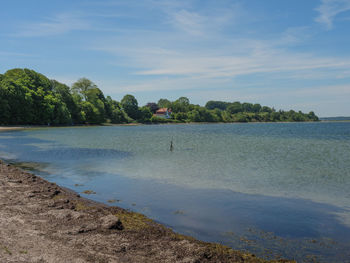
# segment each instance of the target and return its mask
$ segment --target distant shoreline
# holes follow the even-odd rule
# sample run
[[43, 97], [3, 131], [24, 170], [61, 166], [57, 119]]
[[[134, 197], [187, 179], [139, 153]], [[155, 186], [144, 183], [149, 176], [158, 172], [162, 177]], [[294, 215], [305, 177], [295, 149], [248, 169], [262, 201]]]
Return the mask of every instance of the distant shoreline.
[[0, 131], [7, 131], [16, 130], [20, 130], [28, 128], [29, 127], [19, 126], [0, 126]]
[[223, 122], [199, 122], [177, 123], [137, 123], [115, 124], [98, 124], [66, 125], [53, 125], [49, 126], [43, 125], [39, 125], [7, 126], [0, 126], [0, 132], [1, 132], [30, 129], [41, 128], [60, 128], [83, 127], [102, 127], [125, 126], [146, 126], [169, 125], [195, 125], [218, 124], [226, 124], [224, 125], [231, 124], [263, 124], [270, 123], [268, 124], [279, 123], [281, 124], [286, 123], [321, 123], [350, 122], [350, 120], [320, 120], [316, 122], [314, 121], [292, 122], [229, 122], [231, 123]]
[[350, 120], [320, 120], [320, 122], [350, 122]]

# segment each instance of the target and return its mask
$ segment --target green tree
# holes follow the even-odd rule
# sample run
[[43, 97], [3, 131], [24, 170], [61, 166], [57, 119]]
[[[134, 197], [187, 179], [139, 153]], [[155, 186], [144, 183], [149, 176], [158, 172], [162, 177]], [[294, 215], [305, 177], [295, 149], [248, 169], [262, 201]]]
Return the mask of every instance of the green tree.
[[120, 123], [126, 123], [128, 122], [128, 118], [126, 114], [121, 108], [120, 103], [114, 100], [109, 96], [107, 96], [106, 101], [106, 106], [105, 104], [107, 117], [111, 121], [109, 122], [117, 124]]
[[105, 105], [107, 102], [102, 91], [98, 88], [97, 87], [95, 88], [89, 89], [86, 93], [87, 101], [91, 103], [98, 109], [100, 121], [103, 122], [105, 121], [106, 114]]
[[214, 108], [216, 109], [212, 110], [212, 113], [214, 117], [216, 123], [217, 122], [223, 122], [222, 113], [224, 112], [222, 111], [218, 108]]
[[318, 121], [319, 119], [315, 114], [313, 111], [310, 111], [307, 115], [307, 119], [310, 121]]
[[199, 112], [200, 117], [200, 121], [203, 122], [213, 122], [215, 121], [215, 117], [213, 113], [207, 109], [203, 107], [198, 107], [197, 111]]
[[81, 109], [79, 105], [79, 104], [81, 100], [80, 96], [72, 94], [70, 87], [55, 80], [51, 80], [51, 82], [52, 90], [56, 97], [60, 98], [60, 100], [66, 104], [66, 107], [70, 114], [72, 123], [76, 123], [77, 124], [82, 123]]
[[8, 101], [8, 96], [6, 91], [1, 85], [1, 76], [3, 75], [0, 75], [0, 124], [8, 124], [11, 116], [10, 115], [10, 107]]
[[144, 105], [150, 109], [152, 113], [155, 113], [159, 108], [158, 104], [154, 102], [150, 102], [146, 104], [147, 105]]
[[235, 102], [231, 104], [227, 107], [227, 111], [231, 114], [234, 114], [240, 112], [244, 111], [243, 110], [242, 105], [240, 102]]
[[140, 112], [139, 116], [140, 114], [139, 120], [142, 122], [150, 122], [153, 115], [149, 107], [145, 106], [140, 108]]
[[281, 121], [280, 116], [281, 118], [280, 113], [281, 112], [272, 112], [270, 115], [271, 121], [275, 122], [280, 121]]
[[86, 78], [81, 78], [76, 82], [74, 83], [72, 87], [72, 91], [78, 94], [86, 101], [87, 101], [88, 92], [89, 90], [97, 88], [97, 85], [95, 84], [90, 80]]
[[51, 94], [44, 96], [43, 105], [44, 110], [42, 115], [40, 117], [41, 119], [44, 123], [57, 125], [58, 124], [71, 124], [71, 116], [69, 111], [65, 103], [63, 102], [58, 98]]
[[138, 107], [138, 103], [135, 97], [129, 94], [127, 95], [125, 95], [121, 101], [121, 104], [122, 108], [130, 118], [136, 120], [139, 118], [140, 114]]
[[228, 123], [233, 121], [232, 116], [228, 111], [223, 111], [221, 117], [222, 117], [222, 121]]
[[87, 101], [83, 101], [81, 102], [82, 114], [84, 122], [91, 124], [97, 124], [101, 123], [101, 118], [99, 110], [91, 103]]
[[47, 123], [47, 119], [40, 119], [40, 117], [44, 115], [47, 109], [44, 100], [45, 94], [51, 94], [51, 89], [50, 81], [43, 75], [27, 69], [13, 69], [6, 72], [1, 80], [2, 94], [5, 95], [5, 110], [7, 111], [6, 115], [10, 116], [8, 120], [8, 124], [43, 124]]
[[190, 122], [199, 122], [201, 121], [201, 117], [198, 111], [199, 110], [193, 110], [187, 113], [189, 123]]
[[267, 112], [261, 112], [257, 115], [259, 116], [259, 120], [263, 122], [271, 121], [270, 120], [270, 114]]
[[[105, 122], [107, 116], [111, 115], [111, 112], [108, 106], [107, 100], [106, 100], [102, 91], [93, 82], [86, 78], [82, 78], [75, 82], [72, 87], [72, 90], [75, 96], [75, 100], [81, 109], [82, 115], [85, 122], [93, 124], [97, 124]], [[107, 107], [108, 112], [105, 111]], [[79, 97], [81, 98], [79, 101]]]
[[165, 99], [159, 99], [158, 103], [157, 103], [159, 108], [170, 108], [171, 106], [171, 102], [169, 100]]
[[[276, 110], [272, 108], [258, 104], [235, 102], [231, 103], [219, 101], [208, 101], [205, 108], [191, 103], [187, 97], [181, 97], [172, 103], [166, 99], [161, 99], [157, 103], [150, 103], [139, 109], [137, 101], [132, 95], [126, 95], [120, 103], [109, 97], [105, 98], [103, 92], [91, 81], [85, 78], [80, 79], [70, 88], [66, 85], [50, 79], [41, 74], [29, 69], [12, 69], [0, 75], [0, 124], [56, 124], [89, 123], [99, 124], [106, 121], [114, 123], [122, 123], [134, 121], [145, 122], [209, 122], [284, 121], [317, 121], [318, 118], [313, 111], [306, 114], [302, 112]], [[173, 109], [172, 119], [157, 118], [151, 115], [155, 112], [158, 106]]]
[[187, 119], [188, 118], [187, 113], [183, 112], [179, 112], [177, 113], [173, 113], [172, 116], [174, 119], [182, 122], [185, 122]]
[[271, 108], [267, 106], [263, 106], [261, 109], [261, 112], [266, 112], [271, 113], [272, 111], [272, 109]]
[[246, 102], [242, 104], [242, 108], [243, 112], [253, 112], [254, 110], [253, 111], [254, 105], [251, 103], [246, 103]]
[[182, 105], [187, 106], [191, 103], [190, 102], [188, 98], [186, 97], [181, 97], [175, 101]]
[[261, 106], [260, 104], [254, 104], [252, 108], [252, 111], [256, 113], [260, 112], [262, 107]]
[[185, 97], [181, 97], [175, 101], [171, 104], [171, 108], [174, 113], [181, 112], [188, 112], [189, 110], [189, 108], [188, 108], [190, 104], [189, 101], [189, 99]]
[[119, 108], [115, 108], [112, 110], [111, 121], [111, 122], [116, 124], [121, 123], [127, 123], [128, 121], [126, 114]]
[[211, 110], [218, 109], [222, 110], [226, 110], [230, 103], [226, 102], [218, 101], [208, 101], [205, 106], [207, 109]]
[[233, 115], [233, 121], [236, 122], [248, 122], [248, 118], [246, 114], [242, 112], [240, 112]]

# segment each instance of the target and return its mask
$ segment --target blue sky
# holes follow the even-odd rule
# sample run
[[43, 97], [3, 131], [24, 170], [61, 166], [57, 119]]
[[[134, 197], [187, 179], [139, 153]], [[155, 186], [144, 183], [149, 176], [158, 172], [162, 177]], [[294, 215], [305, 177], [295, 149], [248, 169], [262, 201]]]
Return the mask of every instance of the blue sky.
[[16, 67], [33, 69], [49, 77], [70, 85], [79, 78], [86, 77], [96, 83], [105, 94], [119, 101], [126, 93], [133, 94], [138, 100], [140, 105], [163, 98], [174, 100], [181, 96], [187, 96], [192, 103], [204, 105], [208, 100], [243, 101], [273, 106], [277, 109], [313, 110], [320, 116], [350, 115], [350, 0], [178, 0], [69, 0], [9, 0], [1, 2], [0, 17], [0, 73]]

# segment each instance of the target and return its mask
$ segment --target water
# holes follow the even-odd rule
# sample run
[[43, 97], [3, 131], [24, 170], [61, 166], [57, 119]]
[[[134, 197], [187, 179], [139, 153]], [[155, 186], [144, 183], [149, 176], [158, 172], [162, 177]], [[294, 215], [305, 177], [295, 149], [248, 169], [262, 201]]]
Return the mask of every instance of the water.
[[[78, 191], [93, 190], [96, 194], [87, 197], [103, 202], [113, 199], [118, 201], [117, 205], [137, 211], [171, 227], [176, 231], [194, 236], [203, 240], [219, 242], [237, 248], [250, 251], [266, 258], [280, 256], [307, 262], [315, 259], [326, 262], [350, 262], [350, 122], [336, 123], [282, 123], [183, 125], [130, 126], [34, 129], [0, 133], [0, 158], [16, 163], [27, 169], [33, 169], [49, 180]], [[169, 151], [171, 139], [174, 143], [174, 152]]]

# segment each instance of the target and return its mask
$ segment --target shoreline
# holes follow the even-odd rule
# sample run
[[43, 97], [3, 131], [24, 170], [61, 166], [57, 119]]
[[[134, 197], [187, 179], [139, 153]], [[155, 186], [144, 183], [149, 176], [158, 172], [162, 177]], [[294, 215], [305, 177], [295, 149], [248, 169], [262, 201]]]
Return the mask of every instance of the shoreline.
[[0, 126], [0, 132], [3, 131], [7, 131], [20, 130], [29, 128], [31, 127], [19, 126]]
[[321, 123], [350, 122], [348, 121], [338, 120], [334, 121], [322, 120], [317, 121], [313, 121], [293, 122], [239, 122], [194, 122], [172, 123], [135, 123], [113, 124], [96, 124], [92, 125], [88, 124], [74, 125], [59, 125], [55, 126], [51, 125], [52, 126], [42, 125], [34, 125], [12, 126], [0, 126], [0, 132], [12, 131], [19, 130], [29, 129], [44, 128], [61, 128], [84, 127], [102, 127], [125, 126], [142, 126], [165, 125], [202, 125], [213, 124], [211, 125], [220, 124], [270, 124], [279, 123], [283, 124], [298, 123]]
[[219, 244], [203, 242], [190, 237], [175, 233], [170, 229], [138, 213], [132, 212], [116, 206], [109, 206], [82, 197], [72, 190], [64, 188], [0, 160], [0, 222], [2, 226], [0, 230], [0, 258], [2, 262], [136, 262], [276, 262], [294, 262], [286, 260], [269, 261], [260, 259], [249, 253], [237, 251]]

